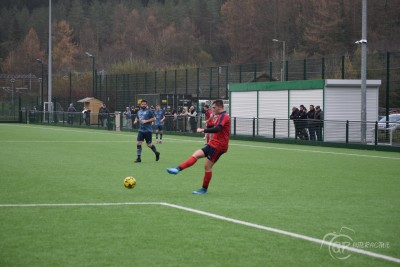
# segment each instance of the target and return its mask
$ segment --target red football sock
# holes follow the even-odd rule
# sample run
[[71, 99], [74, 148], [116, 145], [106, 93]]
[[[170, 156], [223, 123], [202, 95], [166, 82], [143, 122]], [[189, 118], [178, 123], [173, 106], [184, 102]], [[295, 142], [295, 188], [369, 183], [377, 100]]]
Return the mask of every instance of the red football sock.
[[205, 172], [204, 176], [203, 181], [202, 187], [206, 189], [207, 189], [212, 177], [212, 172]]
[[197, 162], [197, 158], [196, 158], [192, 156], [185, 161], [179, 165], [179, 169], [182, 170], [187, 168], [193, 165]]

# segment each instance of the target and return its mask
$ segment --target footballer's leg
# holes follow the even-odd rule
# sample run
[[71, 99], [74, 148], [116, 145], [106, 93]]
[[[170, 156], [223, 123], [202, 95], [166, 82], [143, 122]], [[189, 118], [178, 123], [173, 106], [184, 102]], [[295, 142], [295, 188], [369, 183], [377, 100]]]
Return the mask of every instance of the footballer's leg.
[[191, 157], [190, 157], [185, 161], [181, 163], [178, 167], [174, 168], [167, 168], [167, 172], [171, 174], [177, 174], [182, 170], [190, 167], [196, 163], [199, 158], [201, 158], [205, 157], [205, 154], [203, 150], [202, 149], [198, 149], [200, 150], [195, 151]]
[[159, 143], [162, 144], [163, 142], [163, 126], [159, 126], [160, 128], [160, 132], [159, 130], [160, 135], [160, 139]]
[[160, 158], [160, 152], [158, 152], [156, 148], [152, 143], [152, 134], [153, 133], [149, 132], [146, 137], [147, 146], [153, 151], [156, 157], [156, 161], [158, 161]]
[[[158, 141], [158, 134], [159, 134], [159, 131], [158, 128], [156, 129], [155, 134], [156, 134], [156, 142], [157, 144], [160, 142]], [[158, 127], [158, 126], [157, 126]]]
[[206, 194], [208, 189], [209, 184], [212, 178], [212, 168], [214, 164], [212, 161], [207, 158], [205, 160], [204, 167], [205, 171], [203, 179], [202, 188], [192, 192], [192, 194]]
[[[142, 141], [137, 141], [137, 159], [133, 162], [138, 163], [142, 162], [141, 161], [142, 144]], [[139, 136], [138, 137], [139, 139]]]

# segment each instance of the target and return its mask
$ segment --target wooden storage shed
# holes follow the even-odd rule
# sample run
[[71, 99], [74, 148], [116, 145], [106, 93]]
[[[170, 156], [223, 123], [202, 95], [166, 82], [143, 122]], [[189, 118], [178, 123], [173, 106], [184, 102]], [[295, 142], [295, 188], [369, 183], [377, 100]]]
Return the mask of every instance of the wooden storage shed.
[[102, 101], [93, 97], [87, 97], [76, 102], [82, 102], [85, 108], [90, 110], [90, 124], [93, 125], [95, 124], [96, 126], [99, 122], [98, 117], [99, 110], [103, 103]]
[[[320, 106], [324, 113], [324, 141], [330, 141], [341, 142], [346, 140], [346, 120], [358, 122], [350, 128], [349, 141], [356, 142], [361, 141], [361, 80], [343, 80], [329, 79], [325, 80], [311, 80], [276, 82], [263, 82], [228, 84], [230, 104], [229, 112], [232, 118], [237, 118], [235, 130], [236, 134], [272, 137], [273, 131], [273, 123], [275, 123], [275, 138], [295, 138], [294, 124], [290, 117], [292, 107], [303, 105], [308, 109], [309, 105]], [[367, 121], [375, 122], [378, 117], [378, 105], [380, 80], [367, 80]], [[367, 131], [367, 140], [372, 142], [374, 137], [373, 131]], [[256, 124], [253, 128], [253, 117]]]

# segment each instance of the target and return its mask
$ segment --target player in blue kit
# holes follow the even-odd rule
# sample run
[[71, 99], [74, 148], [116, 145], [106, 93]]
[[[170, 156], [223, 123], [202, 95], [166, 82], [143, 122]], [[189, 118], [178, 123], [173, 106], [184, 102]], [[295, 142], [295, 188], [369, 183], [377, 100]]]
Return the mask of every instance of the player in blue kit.
[[141, 163], [142, 142], [145, 140], [148, 147], [153, 151], [156, 156], [156, 161], [158, 161], [160, 157], [160, 152], [157, 151], [155, 146], [152, 143], [152, 134], [153, 130], [152, 126], [152, 122], [156, 120], [156, 119], [152, 110], [147, 109], [147, 101], [144, 99], [142, 99], [140, 109], [137, 113], [134, 123], [135, 125], [139, 122], [139, 127], [137, 139], [137, 159], [133, 162], [137, 163]]
[[[155, 125], [156, 143], [158, 143], [162, 144], [163, 132], [163, 128], [165, 117], [164, 110], [161, 109], [159, 104], [158, 106], [157, 104], [156, 109], [154, 112], [155, 118], [156, 116]], [[158, 140], [158, 135], [160, 132], [160, 140]]]

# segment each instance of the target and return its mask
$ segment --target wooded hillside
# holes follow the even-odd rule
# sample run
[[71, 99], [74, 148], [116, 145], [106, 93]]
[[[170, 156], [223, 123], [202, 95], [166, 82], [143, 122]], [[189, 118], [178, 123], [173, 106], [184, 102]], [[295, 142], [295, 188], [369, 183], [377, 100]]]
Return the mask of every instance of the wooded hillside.
[[[97, 70], [113, 71], [124, 66], [122, 70], [130, 73], [147, 68], [157, 69], [174, 66], [207, 66], [280, 60], [282, 53], [282, 44], [271, 40], [275, 38], [286, 43], [287, 59], [313, 58], [329, 55], [350, 55], [356, 51], [355, 41], [361, 39], [361, 0], [164, 0], [53, 0], [52, 5], [53, 45], [53, 73], [65, 73], [69, 71], [91, 71], [91, 61], [84, 52], [89, 52], [95, 56]], [[38, 58], [46, 60], [48, 47], [48, 0], [2, 0], [0, 15], [0, 73], [27, 73], [40, 74], [40, 69], [35, 63]], [[369, 0], [368, 5], [368, 51], [399, 51], [400, 31], [400, 0]]]

